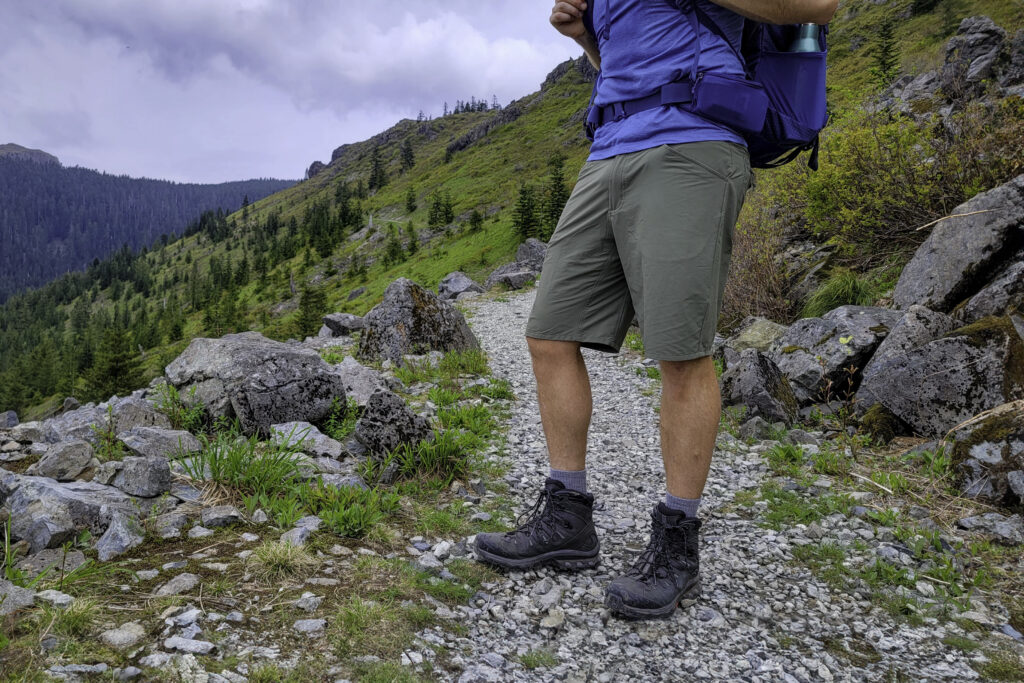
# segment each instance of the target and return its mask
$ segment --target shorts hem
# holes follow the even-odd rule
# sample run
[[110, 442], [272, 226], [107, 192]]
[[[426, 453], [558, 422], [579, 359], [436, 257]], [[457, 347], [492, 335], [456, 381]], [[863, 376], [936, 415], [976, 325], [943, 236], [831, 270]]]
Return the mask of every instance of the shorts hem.
[[614, 340], [595, 340], [582, 338], [578, 335], [547, 333], [538, 333], [528, 330], [525, 332], [525, 337], [551, 341], [563, 341], [579, 343], [582, 347], [607, 353], [618, 354], [621, 350], [621, 344], [617, 346], [614, 344]]
[[659, 361], [678, 362], [693, 360], [713, 355], [713, 349], [708, 349], [689, 353], [679, 354], [644, 354], [650, 359]]

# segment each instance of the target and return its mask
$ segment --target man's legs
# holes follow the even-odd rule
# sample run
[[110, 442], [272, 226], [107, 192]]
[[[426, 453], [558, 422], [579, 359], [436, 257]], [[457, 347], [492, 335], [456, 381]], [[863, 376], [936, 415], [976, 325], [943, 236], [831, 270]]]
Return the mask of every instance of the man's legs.
[[592, 408], [590, 385], [579, 343], [538, 339], [527, 337], [537, 382], [541, 418], [549, 450], [552, 471], [530, 519], [513, 531], [506, 533], [485, 533], [476, 535], [475, 550], [479, 558], [504, 568], [523, 569], [543, 564], [552, 564], [563, 569], [581, 569], [595, 567], [599, 562], [599, 542], [592, 518], [594, 498], [586, 492], [585, 471], [586, 443]]
[[[707, 478], [720, 419], [720, 393], [712, 359], [708, 356], [688, 361], [661, 361], [662, 385], [660, 424], [662, 451], [666, 473], [668, 494], [681, 499], [695, 500], [700, 498]], [[696, 516], [694, 511], [687, 516]]]
[[591, 420], [592, 402], [590, 382], [578, 342], [545, 340], [527, 337], [536, 381], [540, 414], [548, 448], [551, 469], [563, 471], [580, 471], [585, 469], [587, 434]]

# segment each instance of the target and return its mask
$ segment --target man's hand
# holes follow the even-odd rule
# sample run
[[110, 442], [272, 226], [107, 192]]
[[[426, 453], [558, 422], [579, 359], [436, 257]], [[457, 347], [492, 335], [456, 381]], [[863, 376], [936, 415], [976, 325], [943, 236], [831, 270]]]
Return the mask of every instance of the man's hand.
[[554, 4], [549, 21], [553, 27], [562, 34], [577, 41], [584, 37], [587, 32], [583, 20], [583, 15], [587, 5], [586, 0], [559, 0]]

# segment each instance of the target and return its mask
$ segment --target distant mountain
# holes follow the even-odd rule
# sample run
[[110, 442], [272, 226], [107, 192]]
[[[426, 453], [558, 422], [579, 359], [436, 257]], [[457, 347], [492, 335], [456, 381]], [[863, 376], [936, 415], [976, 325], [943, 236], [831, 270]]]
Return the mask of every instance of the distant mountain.
[[0, 158], [8, 158], [47, 164], [60, 164], [59, 159], [52, 155], [41, 150], [31, 149], [12, 143], [0, 145]]
[[187, 225], [208, 210], [222, 209], [227, 213], [239, 209], [245, 200], [254, 201], [292, 186], [297, 181], [262, 179], [203, 185], [116, 176], [78, 167], [65, 168], [54, 155], [13, 144], [0, 144], [0, 303], [19, 290], [43, 284], [67, 272], [83, 269], [95, 259], [104, 259], [126, 244], [134, 249], [152, 245], [164, 235], [183, 234]]

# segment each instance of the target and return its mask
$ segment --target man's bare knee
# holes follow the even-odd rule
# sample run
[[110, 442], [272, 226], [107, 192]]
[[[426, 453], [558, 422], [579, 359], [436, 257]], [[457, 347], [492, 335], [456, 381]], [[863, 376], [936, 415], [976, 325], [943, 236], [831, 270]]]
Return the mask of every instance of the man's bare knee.
[[663, 383], [668, 385], [685, 384], [695, 379], [707, 377], [708, 372], [714, 373], [714, 367], [711, 355], [683, 361], [659, 361]]
[[549, 340], [527, 337], [527, 341], [530, 353], [534, 362], [542, 363], [555, 362], [569, 362], [574, 361], [578, 358], [580, 351], [580, 343], [571, 341]]

